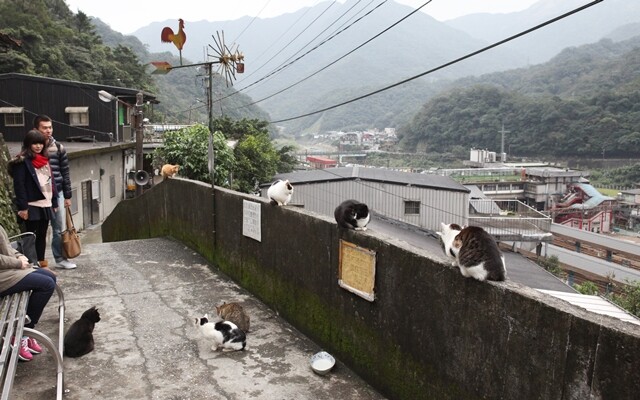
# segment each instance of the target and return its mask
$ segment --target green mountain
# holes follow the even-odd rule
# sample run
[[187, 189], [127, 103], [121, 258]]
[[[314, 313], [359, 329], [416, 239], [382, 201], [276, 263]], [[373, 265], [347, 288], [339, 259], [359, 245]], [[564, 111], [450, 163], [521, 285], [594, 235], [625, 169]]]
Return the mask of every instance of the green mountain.
[[[194, 68], [175, 69], [165, 76], [151, 75], [150, 61], [166, 61], [175, 66], [181, 63], [172, 53], [151, 54], [137, 38], [116, 33], [99, 20], [90, 18], [82, 12], [75, 14], [70, 11], [64, 0], [35, 0], [27, 2], [18, 0], [0, 0], [0, 73], [15, 72], [85, 82], [140, 89], [155, 93], [161, 103], [154, 107], [151, 123], [175, 123], [206, 122], [208, 115], [206, 108], [207, 91], [204, 71]], [[246, 118], [269, 119], [268, 114], [255, 105], [243, 106], [251, 101], [247, 96], [238, 94], [220, 75], [214, 74], [213, 79], [213, 113], [214, 117], [222, 114], [233, 119]]]
[[458, 80], [448, 89], [427, 102], [411, 121], [400, 129], [401, 145], [404, 149], [432, 152], [463, 152], [472, 147], [500, 151], [501, 141], [500, 131], [503, 124], [508, 133], [505, 140], [505, 150], [511, 155], [553, 158], [561, 156], [590, 157], [637, 157], [640, 151], [640, 35], [632, 39], [616, 43], [608, 39], [589, 45], [566, 49], [547, 63], [532, 67]]

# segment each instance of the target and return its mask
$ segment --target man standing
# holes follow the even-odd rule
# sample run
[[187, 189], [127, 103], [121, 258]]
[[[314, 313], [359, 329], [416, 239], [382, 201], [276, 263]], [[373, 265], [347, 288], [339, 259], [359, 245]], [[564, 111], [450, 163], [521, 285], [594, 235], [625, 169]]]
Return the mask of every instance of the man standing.
[[52, 252], [56, 262], [56, 267], [62, 269], [73, 269], [78, 268], [76, 264], [69, 261], [63, 256], [62, 247], [62, 239], [61, 235], [65, 218], [66, 207], [70, 206], [72, 196], [68, 157], [66, 151], [63, 146], [54, 139], [52, 122], [51, 118], [45, 115], [40, 115], [34, 118], [34, 128], [41, 132], [47, 140], [45, 147], [42, 153], [48, 156], [52, 172], [58, 195], [58, 211], [53, 213], [53, 218], [51, 219], [52, 233]]

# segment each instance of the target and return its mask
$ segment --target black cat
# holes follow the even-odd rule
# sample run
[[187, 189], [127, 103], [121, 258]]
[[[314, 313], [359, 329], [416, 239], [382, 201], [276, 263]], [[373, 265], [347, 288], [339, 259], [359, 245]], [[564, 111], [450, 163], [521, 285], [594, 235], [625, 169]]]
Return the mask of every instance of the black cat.
[[93, 332], [95, 324], [100, 321], [100, 315], [95, 306], [94, 306], [84, 312], [79, 320], [75, 321], [68, 330], [64, 338], [64, 355], [70, 357], [79, 357], [91, 352], [94, 348], [94, 343]]
[[344, 228], [358, 230], [366, 230], [366, 226], [370, 220], [370, 216], [368, 206], [355, 200], [347, 200], [343, 202], [335, 209], [334, 214], [336, 220], [339, 226]]

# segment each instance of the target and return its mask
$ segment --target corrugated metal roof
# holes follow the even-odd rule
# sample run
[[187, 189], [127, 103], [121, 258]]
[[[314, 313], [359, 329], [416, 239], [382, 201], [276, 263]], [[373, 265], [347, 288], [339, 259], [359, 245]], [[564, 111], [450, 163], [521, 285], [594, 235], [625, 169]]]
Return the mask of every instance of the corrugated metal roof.
[[590, 197], [586, 202], [573, 204], [568, 208], [577, 209], [590, 209], [598, 206], [604, 201], [612, 201], [616, 199], [602, 194], [590, 184], [582, 183], [575, 183], [574, 185], [578, 187], [585, 193]]
[[[468, 193], [470, 190], [461, 184], [448, 177], [436, 175], [413, 173], [389, 170], [378, 168], [369, 168], [368, 167], [346, 167], [330, 168], [295, 172], [275, 175], [274, 179], [289, 180], [293, 185], [300, 184], [357, 179], [410, 186], [434, 188]], [[269, 186], [272, 183], [263, 183], [261, 187]]]
[[592, 312], [599, 314], [611, 316], [618, 319], [640, 325], [640, 320], [633, 315], [621, 308], [601, 297], [592, 295], [587, 295], [576, 293], [571, 293], [539, 289], [535, 289], [537, 290], [563, 300]]

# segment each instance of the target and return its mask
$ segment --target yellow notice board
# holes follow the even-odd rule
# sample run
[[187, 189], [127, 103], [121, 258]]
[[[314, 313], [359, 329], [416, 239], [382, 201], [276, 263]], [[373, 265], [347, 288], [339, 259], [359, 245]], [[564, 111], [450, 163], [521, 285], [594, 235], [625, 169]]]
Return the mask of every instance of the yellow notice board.
[[352, 243], [340, 240], [339, 265], [339, 286], [356, 294], [370, 301], [374, 301], [375, 297], [374, 293], [375, 279], [375, 252], [358, 246]]

